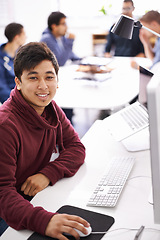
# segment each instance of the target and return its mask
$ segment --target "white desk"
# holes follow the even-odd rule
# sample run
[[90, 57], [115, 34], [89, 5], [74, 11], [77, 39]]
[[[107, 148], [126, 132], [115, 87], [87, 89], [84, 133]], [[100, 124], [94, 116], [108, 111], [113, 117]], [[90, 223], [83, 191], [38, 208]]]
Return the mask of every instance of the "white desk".
[[[73, 177], [58, 181], [54, 186], [47, 188], [35, 196], [32, 202], [35, 206], [43, 206], [46, 210], [55, 212], [57, 210], [62, 206], [67, 204], [79, 207], [112, 216], [115, 218], [115, 222], [110, 229], [111, 230], [122, 228], [139, 228], [142, 224], [147, 228], [156, 228], [160, 230], [160, 225], [155, 225], [153, 221], [153, 211], [152, 206], [148, 202], [151, 187], [150, 170], [149, 151], [136, 152], [132, 153], [127, 152], [120, 142], [115, 142], [111, 136], [105, 131], [104, 121], [97, 120], [83, 138], [82, 141], [86, 147], [86, 158], [85, 163]], [[136, 157], [136, 161], [130, 176], [131, 177], [141, 176], [142, 177], [130, 179], [127, 183], [124, 189], [116, 207], [114, 208], [86, 207], [86, 204], [99, 178], [100, 174], [105, 168], [112, 157], [119, 155], [131, 155]], [[109, 232], [102, 238], [108, 240], [133, 240], [136, 233], [136, 231], [119, 230]], [[1, 239], [6, 240], [14, 239], [19, 240], [27, 239], [31, 234], [32, 232], [25, 230], [19, 232], [9, 228], [3, 235]], [[160, 240], [160, 232], [146, 229], [143, 233], [141, 240], [148, 240], [152, 239], [156, 240]]]
[[[139, 89], [139, 74], [138, 70], [134, 69], [130, 66], [130, 62], [132, 58], [126, 57], [115, 57], [111, 63], [108, 66], [115, 69], [111, 73], [111, 78], [103, 82], [87, 81], [74, 79], [76, 70], [78, 67], [77, 65], [73, 65], [61, 67], [59, 71], [59, 87], [57, 91], [56, 95], [54, 99], [60, 107], [67, 108], [91, 108], [103, 110], [108, 109], [112, 109], [122, 107], [132, 100], [138, 93]], [[139, 63], [143, 66], [147, 66], [150, 64], [150, 60], [143, 58], [136, 58]]]

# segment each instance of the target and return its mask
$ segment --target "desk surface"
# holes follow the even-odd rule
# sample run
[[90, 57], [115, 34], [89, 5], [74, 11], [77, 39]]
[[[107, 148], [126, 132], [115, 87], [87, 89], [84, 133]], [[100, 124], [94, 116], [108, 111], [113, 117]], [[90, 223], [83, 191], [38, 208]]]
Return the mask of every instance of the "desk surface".
[[[60, 68], [59, 73], [59, 87], [57, 91], [56, 95], [54, 99], [60, 107], [67, 108], [86, 108], [103, 109], [101, 110], [123, 107], [129, 102], [138, 94], [139, 88], [139, 74], [138, 70], [134, 69], [130, 66], [130, 62], [132, 58], [126, 57], [114, 57], [108, 65], [109, 67], [114, 69], [111, 73], [110, 78], [107, 80], [102, 82], [98, 82], [86, 80], [76, 80], [74, 79], [76, 71], [78, 67], [77, 65], [71, 65]], [[136, 58], [137, 62], [146, 67], [150, 64], [150, 60], [143, 58]]]
[[[149, 228], [155, 228], [160, 230], [160, 225], [155, 225], [153, 219], [153, 206], [148, 201], [151, 189], [150, 166], [150, 155], [149, 150], [145, 151], [131, 153], [126, 151], [123, 145], [119, 142], [115, 142], [105, 129], [106, 121], [97, 120], [83, 138], [82, 141], [86, 147], [86, 159], [85, 163], [73, 177], [60, 180], [53, 186], [47, 188], [35, 196], [32, 202], [34, 206], [43, 206], [46, 210], [54, 212], [62, 206], [67, 204], [97, 212], [112, 216], [115, 218], [115, 222], [108, 233], [104, 237], [103, 239], [120, 240], [133, 240], [136, 233], [136, 231], [126, 230], [123, 228], [132, 229], [138, 229], [143, 224], [146, 228], [143, 233], [141, 240], [148, 240], [152, 239], [156, 240], [160, 239], [160, 231], [149, 230]], [[100, 175], [108, 165], [109, 161], [112, 157], [119, 155], [126, 156], [131, 155], [137, 158], [129, 179], [115, 208], [93, 207], [87, 207], [86, 204], [99, 179]], [[31, 234], [33, 232], [26, 230], [20, 231], [16, 231], [11, 228], [9, 228], [3, 235], [1, 239], [6, 240], [14, 239], [19, 240], [27, 239]]]

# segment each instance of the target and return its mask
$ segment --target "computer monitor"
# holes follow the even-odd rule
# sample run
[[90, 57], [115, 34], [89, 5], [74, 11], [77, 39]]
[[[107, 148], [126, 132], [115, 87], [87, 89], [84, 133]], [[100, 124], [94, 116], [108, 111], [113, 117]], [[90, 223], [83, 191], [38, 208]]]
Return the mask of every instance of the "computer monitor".
[[140, 73], [139, 80], [139, 91], [138, 100], [139, 102], [147, 107], [147, 86], [151, 78], [154, 74], [151, 71], [144, 67], [140, 66], [139, 67], [139, 75]]
[[154, 74], [154, 75], [147, 86], [147, 100], [148, 104], [149, 120], [150, 141], [150, 148], [151, 164], [152, 184], [153, 204], [154, 218], [154, 222], [160, 224], [160, 71], [159, 71]]

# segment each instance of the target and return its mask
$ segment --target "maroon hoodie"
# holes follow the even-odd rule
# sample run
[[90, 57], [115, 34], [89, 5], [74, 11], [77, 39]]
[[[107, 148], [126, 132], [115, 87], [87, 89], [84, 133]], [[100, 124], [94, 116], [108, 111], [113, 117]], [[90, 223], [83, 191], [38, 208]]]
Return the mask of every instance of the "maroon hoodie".
[[[85, 156], [85, 149], [80, 140], [77, 134], [61, 109], [60, 109], [53, 100], [46, 108], [40, 117], [33, 108], [25, 101], [16, 87], [12, 90], [10, 98], [0, 107], [0, 216], [12, 227], [18, 230], [23, 229], [28, 229], [44, 234], [48, 223], [54, 214], [47, 211], [40, 207], [33, 207], [32, 204], [21, 195], [20, 189], [22, 185], [28, 177], [37, 173], [42, 173], [48, 177], [52, 186], [54, 184], [60, 179], [64, 177], [70, 177], [74, 175], [82, 164], [83, 164]], [[55, 160], [51, 162], [50, 160], [52, 153], [57, 152], [57, 147], [59, 151], [59, 157]]]

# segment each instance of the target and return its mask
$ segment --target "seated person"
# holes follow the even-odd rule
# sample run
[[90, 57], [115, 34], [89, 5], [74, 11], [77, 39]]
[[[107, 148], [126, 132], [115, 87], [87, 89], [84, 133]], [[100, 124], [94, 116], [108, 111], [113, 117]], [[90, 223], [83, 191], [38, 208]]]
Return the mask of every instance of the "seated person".
[[[140, 37], [141, 41], [143, 44], [145, 52], [146, 57], [147, 57], [152, 60], [153, 65], [152, 66], [159, 62], [160, 60], [160, 38], [157, 38], [154, 48], [151, 46], [150, 38], [155, 36], [154, 34], [150, 32], [145, 29], [141, 28], [140, 31]], [[160, 13], [157, 11], [152, 10], [152, 11], [147, 12], [145, 15], [144, 14], [140, 20], [141, 23], [148, 28], [158, 33], [160, 33]]]
[[8, 40], [8, 42], [1, 45], [0, 48], [0, 102], [2, 103], [7, 100], [10, 94], [10, 91], [15, 87], [15, 83], [14, 79], [15, 75], [14, 76], [13, 62], [16, 52], [19, 47], [25, 43], [26, 39], [26, 35], [24, 29], [22, 25], [17, 23], [11, 23], [6, 26], [5, 31], [5, 35]]
[[[111, 32], [113, 25], [109, 31], [109, 33], [107, 36], [107, 44], [106, 44], [104, 56], [107, 57], [112, 57], [111, 53], [110, 52], [112, 47], [114, 47], [114, 56], [118, 56], [139, 57], [144, 57], [144, 50], [143, 45], [140, 40], [139, 37], [139, 30], [138, 28], [134, 28], [133, 33], [133, 38], [131, 39], [126, 39], [116, 35]], [[125, 0], [123, 1], [122, 14], [126, 15], [130, 17], [133, 17], [132, 12], [133, 14], [134, 9], [134, 5], [132, 0]]]
[[[80, 223], [87, 227], [90, 225], [83, 219], [79, 217], [65, 214], [57, 214], [47, 211], [41, 207], [35, 207], [28, 201], [39, 192], [49, 185], [53, 185], [60, 179], [73, 176], [84, 162], [85, 154], [85, 149], [77, 134], [61, 109], [52, 99], [56, 95], [57, 84], [58, 64], [54, 55], [48, 47], [43, 43], [32, 42], [25, 45], [20, 48], [14, 60], [15, 81], [16, 87], [12, 91], [10, 97], [0, 108], [0, 193], [0, 217], [10, 226], [18, 230], [23, 229], [27, 229], [58, 239], [62, 239], [63, 232], [70, 233], [77, 239], [79, 235], [73, 228], [75, 227], [85, 234], [87, 233], [84, 227], [79, 224]], [[60, 153], [54, 161], [50, 160], [54, 153]]]
[[47, 29], [45, 29], [40, 40], [42, 42], [46, 43], [47, 45], [50, 49], [55, 55], [57, 59], [59, 66], [64, 66], [67, 60], [79, 60], [80, 58], [74, 54], [72, 50], [75, 37], [74, 34], [70, 33], [67, 33], [67, 28], [66, 17], [63, 13], [59, 12], [53, 12], [49, 15], [48, 20], [48, 25]]
[[[69, 60], [79, 60], [80, 58], [74, 54], [72, 50], [75, 37], [73, 34], [67, 32], [66, 16], [63, 13], [59, 12], [53, 12], [49, 15], [48, 20], [48, 26], [42, 34], [41, 40], [39, 41], [46, 43], [47, 45], [50, 49], [55, 55], [57, 59], [59, 66], [64, 66], [68, 59]], [[72, 123], [73, 109], [63, 109], [66, 115]]]
[[[140, 31], [140, 37], [141, 41], [143, 44], [146, 57], [150, 59], [152, 62], [151, 66], [146, 66], [147, 68], [154, 69], [155, 72], [158, 67], [159, 67], [160, 57], [160, 38], [157, 38], [157, 39], [153, 48], [151, 41], [149, 40], [153, 37], [155, 37], [155, 35], [149, 31], [145, 29], [141, 28]], [[140, 18], [140, 22], [143, 23], [141, 24], [152, 30], [155, 32], [160, 33], [160, 13], [157, 11], [152, 10], [150, 11], [149, 11]], [[138, 64], [134, 59], [131, 63], [131, 66], [137, 69], [138, 69], [139, 65]]]

